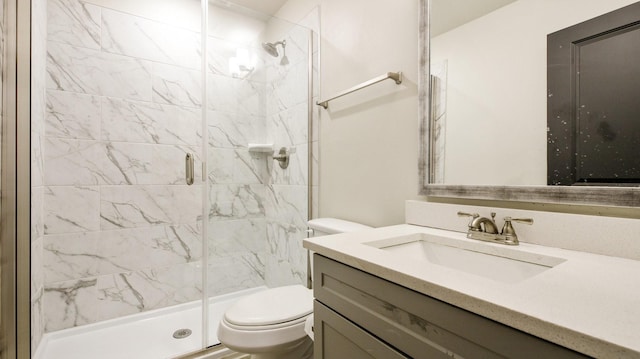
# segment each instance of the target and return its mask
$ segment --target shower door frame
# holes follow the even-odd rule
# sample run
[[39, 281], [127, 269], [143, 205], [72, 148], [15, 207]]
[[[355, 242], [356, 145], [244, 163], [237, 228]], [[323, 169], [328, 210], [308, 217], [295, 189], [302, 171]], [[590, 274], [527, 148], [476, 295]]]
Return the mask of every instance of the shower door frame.
[[31, 6], [30, 1], [5, 0], [6, 36], [5, 46], [3, 89], [2, 184], [2, 223], [1, 227], [2, 263], [2, 359], [9, 358], [27, 359], [31, 357], [31, 291], [30, 286], [31, 238], [30, 234], [31, 174], [30, 98], [31, 84]]

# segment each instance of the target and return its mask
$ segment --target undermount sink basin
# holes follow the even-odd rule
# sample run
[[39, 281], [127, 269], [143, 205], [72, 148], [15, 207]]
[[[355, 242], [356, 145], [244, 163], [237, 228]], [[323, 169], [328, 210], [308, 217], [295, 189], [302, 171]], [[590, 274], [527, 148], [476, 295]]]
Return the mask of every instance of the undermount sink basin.
[[547, 256], [506, 248], [501, 248], [481, 242], [477, 243], [422, 233], [413, 234], [363, 243], [388, 252], [391, 255], [406, 259], [423, 261], [506, 283], [516, 283], [541, 273], [565, 261], [565, 259]]

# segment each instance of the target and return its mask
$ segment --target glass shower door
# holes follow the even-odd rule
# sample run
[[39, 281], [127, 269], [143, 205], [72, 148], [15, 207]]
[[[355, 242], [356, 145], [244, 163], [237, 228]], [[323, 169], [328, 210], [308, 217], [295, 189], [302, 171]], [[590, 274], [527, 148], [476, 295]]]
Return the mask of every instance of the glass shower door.
[[[215, 332], [224, 311], [238, 297], [267, 287], [306, 283], [306, 252], [302, 247], [308, 215], [309, 119], [310, 30], [224, 2], [183, 0], [32, 0], [31, 95], [31, 325], [33, 353], [47, 359], [76, 357], [107, 358], [128, 356], [139, 358], [173, 357], [219, 343]], [[283, 147], [290, 160], [283, 169], [272, 155]], [[186, 175], [192, 169], [193, 184]]]
[[[203, 347], [202, 301], [203, 285], [203, 198], [202, 163], [204, 159], [202, 110], [204, 89], [201, 22], [203, 5], [198, 1], [180, 0], [131, 1], [103, 0], [32, 0], [32, 218], [32, 326], [33, 348], [43, 352], [45, 358], [77, 356], [96, 358], [128, 357], [145, 358], [174, 357]], [[187, 184], [185, 159], [188, 154], [194, 157], [193, 184]], [[72, 345], [66, 347], [58, 345], [55, 338], [62, 338]], [[50, 335], [49, 341], [42, 341], [43, 335]]]
[[[310, 29], [243, 8], [219, 4], [213, 0], [209, 12], [209, 31], [207, 35], [207, 147], [208, 165], [207, 176], [208, 206], [206, 287], [208, 298], [209, 345], [217, 344], [218, 324], [228, 306], [241, 297], [266, 288], [290, 284], [306, 284], [306, 252], [302, 247], [302, 241], [306, 236], [306, 228], [308, 201], [309, 115]], [[289, 157], [288, 167], [282, 168], [273, 157], [283, 147]]]

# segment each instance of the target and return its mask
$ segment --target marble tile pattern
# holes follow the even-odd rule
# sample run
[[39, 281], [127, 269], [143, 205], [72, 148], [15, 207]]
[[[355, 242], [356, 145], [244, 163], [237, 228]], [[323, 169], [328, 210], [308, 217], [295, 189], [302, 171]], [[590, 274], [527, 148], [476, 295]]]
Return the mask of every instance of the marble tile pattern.
[[[280, 66], [280, 59], [269, 56], [260, 49], [248, 48], [258, 56], [256, 69], [245, 77], [233, 77], [227, 71], [228, 58], [235, 55], [228, 41], [211, 37], [209, 41], [208, 108], [207, 120], [209, 132], [208, 172], [210, 205], [208, 245], [210, 260], [207, 286], [210, 294], [222, 294], [263, 283], [269, 286], [306, 283], [306, 251], [302, 247], [302, 239], [306, 238], [308, 166], [308, 30], [295, 26], [285, 36], [289, 65]], [[289, 168], [282, 170], [268, 155], [248, 153], [246, 147], [249, 142], [274, 144], [275, 148], [288, 147], [292, 153]]]
[[[279, 58], [265, 57], [267, 69], [266, 94], [266, 127], [267, 137], [274, 143], [276, 148], [287, 147], [292, 151], [289, 167], [285, 169], [280, 168], [275, 161], [268, 162], [269, 180], [266, 192], [266, 210], [268, 255], [266, 265], [266, 286], [276, 286], [292, 284], [306, 284], [307, 252], [302, 246], [302, 240], [307, 237], [309, 165], [309, 149], [308, 142], [313, 140], [309, 135], [308, 121], [310, 109], [309, 95], [309, 57], [315, 54], [309, 52], [310, 30], [301, 26], [294, 26], [284, 37], [287, 43], [286, 52], [290, 65], [281, 66]], [[311, 108], [312, 117], [316, 122], [319, 118], [315, 108]]]
[[309, 22], [311, 24], [312, 34], [311, 38], [313, 51], [312, 54], [312, 86], [311, 117], [312, 115], [310, 133], [312, 146], [311, 155], [311, 162], [310, 166], [311, 174], [312, 193], [311, 198], [311, 213], [309, 218], [319, 218], [319, 175], [320, 171], [319, 162], [319, 129], [321, 112], [323, 109], [315, 104], [320, 101], [320, 79], [319, 74], [320, 62], [319, 51], [320, 35], [319, 26], [320, 21], [319, 14], [319, 7], [317, 7], [303, 20], [302, 24]]
[[236, 48], [241, 47], [257, 55], [258, 49], [236, 44], [210, 35], [208, 39], [207, 108], [208, 145], [207, 150], [207, 170], [209, 207], [207, 244], [209, 259], [207, 271], [207, 287], [209, 296], [220, 295], [265, 284], [265, 264], [267, 256], [265, 211], [268, 159], [264, 154], [256, 154], [248, 152], [248, 143], [262, 143], [266, 141], [265, 112], [265, 79], [262, 63], [257, 63], [254, 71], [234, 77], [229, 71], [228, 60], [236, 55]]
[[195, 184], [187, 187], [184, 180], [184, 160], [186, 153], [194, 153], [197, 164], [201, 163], [203, 138], [201, 117], [202, 99], [200, 34], [155, 21], [77, 0], [48, 0], [44, 25], [41, 83], [33, 87], [42, 90], [41, 101], [34, 101], [34, 109], [41, 108], [42, 118], [32, 127], [40, 130], [33, 133], [33, 182], [39, 192], [34, 188], [34, 205], [42, 209], [34, 222], [34, 256], [40, 264], [35, 268], [34, 285], [34, 319], [42, 322], [46, 332], [58, 330], [199, 299], [202, 293], [202, 175], [200, 166], [196, 166]]
[[[208, 37], [206, 84], [200, 82], [200, 34], [77, 0], [49, 0], [46, 51], [41, 88], [46, 88], [42, 98], [43, 120], [34, 138], [33, 173], [39, 175], [41, 207], [37, 252], [41, 262], [40, 287], [34, 290], [44, 331], [53, 331], [199, 299], [206, 284], [208, 295], [218, 295], [266, 284], [271, 286], [306, 282], [306, 253], [301, 244], [306, 235], [308, 174], [308, 53], [309, 30], [295, 26], [285, 35], [289, 65], [281, 66], [279, 60], [264, 54], [259, 45], [239, 44], [212, 36]], [[269, 155], [249, 153], [247, 144], [269, 142], [292, 149], [290, 167], [283, 171]], [[258, 59], [253, 70], [235, 76], [229, 73], [228, 63], [241, 45]], [[184, 185], [184, 155], [191, 151], [199, 164], [206, 151], [207, 174], [197, 165], [194, 186]], [[207, 282], [202, 284], [203, 228], [206, 222], [208, 257]], [[206, 106], [206, 134], [202, 134], [202, 106]], [[207, 194], [209, 213], [203, 212], [203, 192]], [[205, 84], [207, 97], [201, 97]]]
[[45, 320], [43, 302], [45, 284], [44, 273], [44, 189], [44, 152], [46, 109], [45, 105], [46, 63], [46, 51], [47, 13], [47, 0], [33, 0], [32, 5], [32, 26], [33, 40], [31, 46], [31, 71], [31, 141], [32, 145], [31, 156], [31, 281], [31, 347], [33, 353], [40, 343], [45, 331]]

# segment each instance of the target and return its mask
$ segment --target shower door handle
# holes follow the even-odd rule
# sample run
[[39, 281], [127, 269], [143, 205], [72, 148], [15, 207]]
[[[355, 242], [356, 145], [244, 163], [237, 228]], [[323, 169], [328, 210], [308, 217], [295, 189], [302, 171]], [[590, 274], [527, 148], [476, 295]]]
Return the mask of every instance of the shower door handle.
[[185, 159], [185, 176], [186, 184], [191, 186], [194, 182], [194, 158], [193, 154], [189, 153], [187, 153]]

